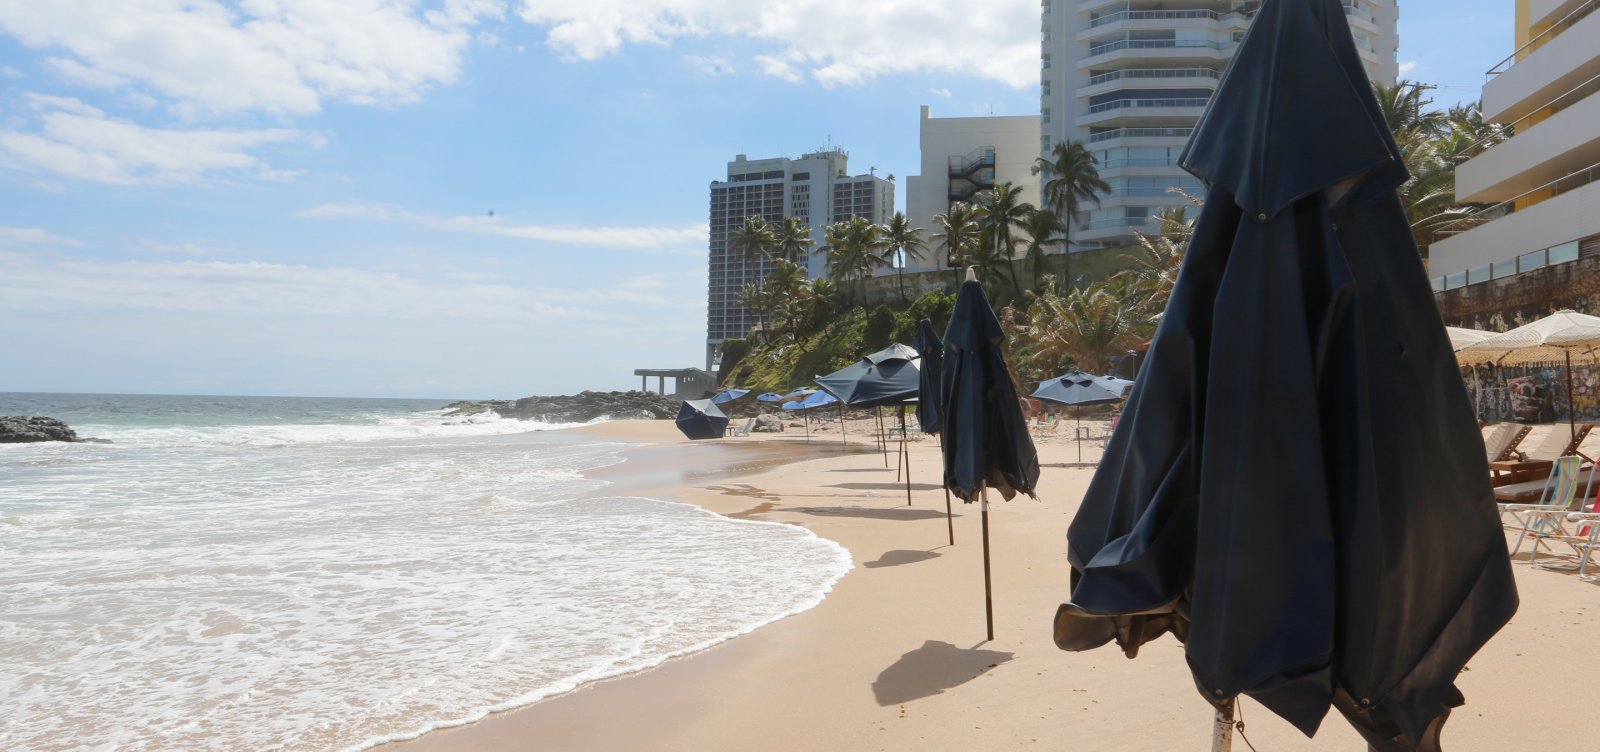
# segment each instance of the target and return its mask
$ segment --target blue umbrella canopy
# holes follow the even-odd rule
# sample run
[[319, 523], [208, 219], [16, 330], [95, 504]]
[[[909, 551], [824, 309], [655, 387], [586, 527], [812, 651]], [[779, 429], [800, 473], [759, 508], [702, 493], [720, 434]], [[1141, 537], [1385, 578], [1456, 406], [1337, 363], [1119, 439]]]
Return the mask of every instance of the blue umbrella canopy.
[[1035, 398], [1068, 405], [1083, 406], [1106, 404], [1118, 402], [1123, 398], [1124, 387], [1105, 378], [1078, 371], [1074, 371], [1042, 382], [1031, 396]]
[[930, 319], [922, 319], [918, 323], [913, 344], [920, 357], [919, 391], [916, 415], [920, 426], [925, 433], [938, 433], [941, 425], [942, 405], [940, 401], [939, 378], [943, 356], [943, 345]]
[[691, 440], [720, 438], [724, 435], [729, 419], [709, 398], [704, 400], [691, 400], [683, 402], [675, 422], [678, 428]]
[[814, 408], [837, 404], [838, 400], [833, 395], [821, 391], [817, 391], [804, 399], [783, 404], [781, 409], [788, 410], [809, 410]]
[[818, 390], [807, 388], [800, 388], [782, 396], [779, 400], [785, 402], [803, 399], [815, 393]]
[[859, 361], [831, 374], [817, 377], [816, 381], [823, 389], [837, 397], [846, 404], [855, 407], [869, 407], [907, 403], [918, 396], [919, 388], [919, 368], [916, 351], [903, 345], [896, 344], [863, 358]]
[[1005, 335], [978, 282], [969, 280], [962, 285], [943, 340], [944, 352], [941, 376], [944, 411], [942, 426], [945, 484], [953, 494], [969, 503], [977, 500], [982, 487], [995, 488], [1008, 500], [1020, 492], [1033, 496], [1040, 472], [1036, 453], [1000, 345]]
[[757, 401], [767, 403], [778, 403], [784, 401], [784, 396], [773, 392], [768, 392], [760, 394], [756, 398]]
[[749, 394], [751, 390], [739, 389], [728, 389], [714, 395], [710, 400], [717, 405], [722, 405], [739, 399]]
[[1135, 383], [1135, 381], [1115, 377], [1108, 375], [1104, 375], [1100, 377], [1104, 382], [1114, 385], [1121, 389], [1125, 396], [1127, 392]]

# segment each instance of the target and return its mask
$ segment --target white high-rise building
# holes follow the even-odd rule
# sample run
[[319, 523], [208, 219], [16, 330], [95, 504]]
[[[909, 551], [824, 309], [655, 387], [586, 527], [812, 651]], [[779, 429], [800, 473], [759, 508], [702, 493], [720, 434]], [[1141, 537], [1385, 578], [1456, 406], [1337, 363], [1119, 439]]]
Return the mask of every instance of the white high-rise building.
[[[1112, 188], [1097, 207], [1090, 205], [1086, 227], [1073, 227], [1074, 248], [1131, 244], [1134, 231], [1155, 231], [1148, 219], [1153, 212], [1186, 203], [1169, 188], [1201, 193], [1199, 182], [1177, 166], [1177, 160], [1260, 3], [1231, 0], [1042, 0], [1041, 105], [1040, 153], [1048, 158], [1053, 146], [1066, 140], [1083, 142], [1098, 159], [1100, 175]], [[1392, 86], [1397, 78], [1397, 0], [1343, 0], [1355, 43], [1373, 81]]]
[[[1494, 218], [1429, 245], [1429, 270], [1436, 290], [1455, 289], [1600, 256], [1600, 17], [1594, 2], [1581, 0], [1516, 0], [1516, 53], [1493, 67], [1481, 94], [1484, 120], [1510, 126], [1514, 135], [1457, 167], [1456, 196], [1458, 201], [1488, 205], [1477, 217]], [[1553, 289], [1543, 293], [1550, 299], [1563, 299], [1565, 292]]]
[[886, 223], [894, 210], [894, 183], [871, 174], [849, 176], [847, 153], [839, 148], [830, 148], [806, 154], [799, 159], [779, 158], [751, 160], [742, 154], [726, 165], [726, 180], [710, 183], [707, 358], [707, 370], [714, 370], [720, 361], [721, 345], [726, 339], [743, 338], [762, 321], [739, 301], [744, 285], [763, 281], [771, 269], [765, 259], [748, 259], [729, 248], [729, 235], [753, 215], [761, 215], [769, 224], [779, 224], [787, 217], [795, 217], [810, 226], [814, 247], [805, 265], [810, 279], [826, 275], [826, 260], [822, 251], [826, 225], [862, 216], [876, 224]]
[[[956, 201], [974, 202], [978, 193], [1010, 181], [1022, 190], [1021, 200], [1039, 205], [1038, 178], [1032, 175], [1031, 169], [1036, 157], [1040, 120], [1036, 115], [932, 118], [929, 106], [922, 106], [920, 120], [921, 174], [906, 179], [907, 217], [915, 228], [923, 229], [928, 248], [922, 259], [909, 261], [905, 269], [906, 273], [946, 268], [947, 259], [939, 247], [933, 217], [946, 211]], [[893, 274], [899, 270], [887, 267], [878, 269], [877, 274]]]

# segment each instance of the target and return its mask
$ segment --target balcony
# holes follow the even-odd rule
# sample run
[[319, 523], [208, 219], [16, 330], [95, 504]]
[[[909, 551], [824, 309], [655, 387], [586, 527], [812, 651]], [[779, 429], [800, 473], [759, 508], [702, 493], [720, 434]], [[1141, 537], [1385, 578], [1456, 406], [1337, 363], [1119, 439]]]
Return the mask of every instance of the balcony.
[[1221, 74], [1219, 70], [1208, 68], [1168, 68], [1154, 69], [1135, 68], [1112, 71], [1090, 77], [1087, 85], [1092, 86], [1120, 80], [1138, 80], [1142, 83], [1148, 83], [1150, 79], [1185, 79], [1202, 78], [1215, 80], [1220, 79]]
[[1187, 140], [1192, 133], [1193, 129], [1189, 127], [1180, 127], [1176, 128], [1119, 128], [1088, 135], [1087, 142], [1093, 144], [1103, 144], [1109, 141], [1121, 139], [1180, 139]]
[[1200, 19], [1217, 20], [1221, 14], [1210, 10], [1196, 9], [1198, 10], [1162, 10], [1140, 11], [1122, 11], [1103, 15], [1090, 20], [1090, 29], [1126, 20], [1159, 20]]
[[1086, 114], [1077, 118], [1076, 125], [1082, 127], [1108, 124], [1120, 120], [1168, 120], [1187, 121], [1191, 123], [1201, 115], [1209, 100], [1204, 98], [1184, 98], [1180, 99], [1121, 99], [1092, 106]]
[[1488, 72], [1489, 78], [1483, 90], [1483, 115], [1486, 120], [1504, 122], [1521, 118], [1563, 93], [1600, 74], [1600, 45], [1594, 42], [1600, 38], [1600, 13], [1592, 12], [1600, 7], [1600, 0], [1586, 0], [1561, 21]]
[[1559, 100], [1538, 110], [1545, 118], [1531, 125], [1514, 124], [1516, 134], [1457, 167], [1457, 195], [1461, 201], [1476, 203], [1489, 203], [1505, 201], [1563, 177], [1573, 166], [1600, 163], [1600, 80], [1599, 76], [1573, 92], [1573, 102], [1567, 104]]
[[[1600, 164], [1572, 174], [1540, 190], [1552, 192], [1553, 196], [1526, 208], [1508, 213], [1432, 243], [1429, 252], [1430, 274], [1447, 276], [1486, 265], [1491, 265], [1525, 252], [1556, 246], [1574, 239], [1600, 234]], [[1493, 216], [1504, 212], [1514, 201], [1480, 212], [1480, 216]]]
[[1196, 107], [1203, 108], [1209, 103], [1209, 98], [1174, 98], [1170, 99], [1121, 99], [1090, 106], [1088, 111], [1091, 115], [1115, 110], [1133, 108], [1181, 108]]
[[1174, 39], [1146, 40], [1125, 39], [1095, 45], [1090, 48], [1088, 55], [1076, 62], [1076, 68], [1083, 69], [1107, 66], [1123, 58], [1132, 58], [1144, 62], [1154, 59], [1177, 62], [1195, 61], [1203, 64], [1227, 60], [1237, 45], [1233, 41], [1219, 42], [1207, 40], [1178, 40]]

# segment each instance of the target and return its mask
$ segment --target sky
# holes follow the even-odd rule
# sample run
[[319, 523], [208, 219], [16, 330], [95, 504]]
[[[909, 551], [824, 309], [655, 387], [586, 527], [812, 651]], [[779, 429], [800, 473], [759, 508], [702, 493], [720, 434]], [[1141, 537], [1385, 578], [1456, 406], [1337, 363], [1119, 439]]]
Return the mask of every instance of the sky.
[[[632, 369], [703, 366], [708, 185], [735, 155], [792, 156], [832, 143], [850, 151], [852, 173], [913, 174], [917, 168], [918, 111], [926, 103], [936, 116], [1034, 114], [1038, 106], [1038, 1], [1030, 0], [155, 0], [0, 0], [0, 391], [476, 398], [638, 388]], [[1442, 85], [1434, 94], [1440, 104], [1476, 99], [1486, 70], [1512, 51], [1511, 0], [1418, 0], [1402, 3], [1400, 58], [1404, 77]]]

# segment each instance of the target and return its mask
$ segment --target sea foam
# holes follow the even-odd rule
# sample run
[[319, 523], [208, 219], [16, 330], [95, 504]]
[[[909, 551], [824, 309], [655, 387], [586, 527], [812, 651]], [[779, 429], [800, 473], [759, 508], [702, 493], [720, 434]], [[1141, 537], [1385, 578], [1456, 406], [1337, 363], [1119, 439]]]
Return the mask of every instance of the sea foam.
[[0, 599], [0, 697], [8, 698], [0, 749], [233, 750], [355, 750], [470, 721], [599, 679], [652, 666], [814, 606], [851, 565], [847, 551], [799, 527], [729, 519], [695, 507], [645, 498], [604, 496], [604, 482], [583, 477], [583, 470], [620, 461], [622, 446], [559, 433], [503, 437], [507, 422], [492, 420], [444, 426], [436, 415], [366, 425], [125, 428], [113, 445], [57, 445], [0, 453]]

